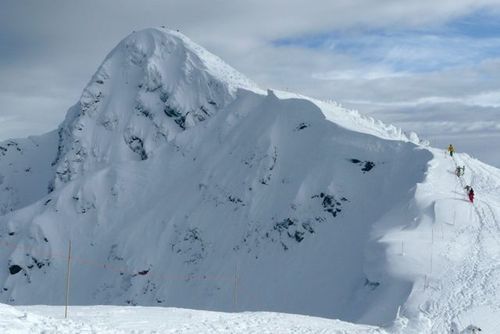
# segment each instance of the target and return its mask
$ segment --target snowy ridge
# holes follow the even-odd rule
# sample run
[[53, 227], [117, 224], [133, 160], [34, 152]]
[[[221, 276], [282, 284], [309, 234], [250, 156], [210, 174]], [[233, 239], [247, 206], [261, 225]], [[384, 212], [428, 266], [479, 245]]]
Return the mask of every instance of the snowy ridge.
[[382, 138], [392, 140], [398, 140], [408, 142], [412, 142], [418, 145], [429, 146], [427, 142], [421, 140], [415, 132], [405, 133], [402, 129], [390, 124], [386, 124], [379, 120], [361, 114], [357, 111], [344, 108], [336, 102], [332, 100], [320, 100], [294, 93], [280, 91], [276, 91], [276, 95], [282, 98], [296, 98], [309, 100], [318, 106], [323, 112], [328, 120], [347, 129], [373, 135]]
[[[282, 92], [263, 91], [218, 59], [176, 32], [149, 28], [128, 36], [109, 54], [57, 132], [7, 145], [0, 153], [2, 191], [0, 195], [0, 248], [0, 301], [15, 304], [62, 304], [62, 294], [53, 292], [64, 284], [67, 243], [73, 240], [72, 304], [156, 305], [220, 311], [270, 311], [312, 315], [381, 326], [373, 331], [396, 333], [442, 333], [465, 330], [472, 323], [486, 330], [498, 329], [500, 273], [497, 269], [499, 242], [498, 231], [500, 171], [462, 154], [450, 157], [421, 143], [418, 137], [344, 109], [337, 105]], [[461, 188], [470, 183], [477, 191], [477, 201], [471, 206]], [[466, 165], [466, 175], [460, 179], [453, 173], [456, 165]], [[32, 168], [33, 174], [23, 175], [22, 169]]]
[[[415, 198], [408, 206], [409, 215], [405, 224], [401, 224], [401, 213], [394, 213], [375, 225], [374, 233], [386, 247], [385, 252], [393, 276], [413, 282], [411, 290], [401, 307], [395, 333], [474, 333], [471, 328], [480, 327], [484, 333], [494, 333], [500, 325], [498, 303], [500, 299], [498, 280], [500, 276], [497, 264], [500, 245], [498, 214], [498, 189], [500, 189], [500, 171], [471, 158], [466, 154], [458, 154], [453, 158], [443, 155], [443, 151], [431, 149], [435, 158], [430, 162], [425, 181], [417, 186]], [[476, 191], [477, 197], [474, 204], [470, 203], [463, 188], [471, 184]], [[455, 174], [456, 166], [465, 166], [466, 170], [465, 176], [459, 178]]]

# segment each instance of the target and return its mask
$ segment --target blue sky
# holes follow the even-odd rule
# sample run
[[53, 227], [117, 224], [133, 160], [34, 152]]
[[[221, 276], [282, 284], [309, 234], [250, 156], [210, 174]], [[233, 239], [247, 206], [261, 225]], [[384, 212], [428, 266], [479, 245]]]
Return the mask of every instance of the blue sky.
[[389, 71], [406, 73], [411, 72], [422, 72], [439, 71], [452, 67], [468, 66], [489, 59], [500, 57], [500, 14], [479, 10], [474, 12], [437, 25], [415, 28], [397, 27], [387, 27], [383, 29], [363, 29], [359, 28], [295, 37], [280, 38], [272, 42], [277, 47], [298, 47], [325, 51], [345, 55], [358, 61], [362, 64], [385, 68]]

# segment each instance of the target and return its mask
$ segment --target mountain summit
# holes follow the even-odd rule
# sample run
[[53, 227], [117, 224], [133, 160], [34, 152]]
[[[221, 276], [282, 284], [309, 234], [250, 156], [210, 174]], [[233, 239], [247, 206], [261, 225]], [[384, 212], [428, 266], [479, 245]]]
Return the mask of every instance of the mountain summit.
[[[450, 327], [461, 315], [471, 311], [468, 293], [495, 283], [493, 270], [484, 280], [473, 273], [490, 265], [482, 256], [494, 251], [496, 243], [484, 231], [497, 229], [494, 185], [500, 186], [500, 172], [460, 153], [453, 158], [421, 144], [417, 136], [329, 103], [289, 93], [261, 89], [219, 59], [179, 33], [161, 29], [148, 29], [128, 35], [106, 58], [58, 130], [39, 137], [0, 143], [0, 242], [5, 251], [0, 253], [0, 301], [16, 304], [62, 304], [67, 246], [71, 239], [73, 252], [71, 304], [160, 305], [226, 311], [274, 311], [314, 315], [372, 324], [389, 324], [399, 315], [394, 326], [440, 331]], [[463, 200], [462, 183], [472, 183], [480, 199], [474, 206]], [[466, 175], [458, 179], [452, 172], [457, 164], [468, 166]], [[492, 293], [481, 300], [493, 302], [496, 297]]]
[[126, 160], [145, 160], [163, 143], [173, 138], [176, 134], [209, 118], [232, 102], [239, 88], [259, 92], [256, 85], [215, 56], [191, 41], [180, 33], [161, 29], [148, 29], [130, 34], [112, 50], [84, 90], [81, 99], [69, 112], [59, 131], [59, 153], [54, 163], [57, 167], [58, 181], [66, 182], [83, 173], [106, 165], [111, 162]]

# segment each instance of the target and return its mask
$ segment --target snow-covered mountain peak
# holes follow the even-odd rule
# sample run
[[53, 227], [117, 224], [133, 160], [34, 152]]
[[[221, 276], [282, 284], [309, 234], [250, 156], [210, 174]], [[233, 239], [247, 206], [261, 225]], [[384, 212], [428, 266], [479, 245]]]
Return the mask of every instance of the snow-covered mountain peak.
[[178, 32], [162, 28], [148, 28], [131, 34], [125, 38], [111, 51], [87, 88], [93, 87], [93, 81], [104, 84], [111, 76], [120, 76], [117, 80], [127, 85], [135, 84], [149, 93], [158, 90], [168, 94], [168, 98], [172, 100], [182, 109], [195, 109], [205, 102], [204, 98], [210, 98], [221, 106], [224, 102], [221, 98], [229, 98], [240, 88], [253, 91], [261, 92], [257, 85], [216, 56]]
[[106, 59], [117, 57], [123, 62], [145, 68], [147, 76], [145, 84], [149, 90], [154, 90], [163, 86], [168, 90], [175, 90], [176, 86], [185, 81], [190, 84], [202, 84], [204, 80], [213, 80], [224, 86], [229, 92], [233, 93], [239, 88], [255, 91], [260, 91], [256, 84], [228, 65], [218, 57], [192, 41], [187, 37], [179, 32], [161, 28], [148, 28], [131, 34], [121, 41]]
[[84, 171], [94, 170], [113, 162], [128, 160], [146, 160], [163, 143], [170, 141], [179, 133], [211, 117], [234, 100], [238, 88], [263, 93], [255, 84], [217, 57], [196, 44], [180, 33], [164, 29], [149, 28], [131, 34], [120, 42], [108, 55], [85, 89], [79, 102], [70, 109], [65, 121], [59, 129], [59, 154], [54, 163], [57, 167], [58, 182], [67, 182]]
[[[96, 81], [100, 79], [104, 81], [109, 75], [100, 71], [118, 64], [120, 71], [130, 71], [134, 67], [140, 67], [144, 72], [144, 79], [139, 84], [147, 86], [145, 88], [151, 91], [162, 88], [166, 90], [176, 91], [183, 84], [199, 85], [190, 89], [199, 88], [203, 80], [212, 80], [223, 86], [232, 94], [239, 88], [261, 92], [257, 85], [216, 56], [197, 44], [181, 33], [163, 28], [150, 28], [132, 33], [126, 37], [111, 51], [94, 77]], [[207, 87], [213, 89], [217, 87]]]

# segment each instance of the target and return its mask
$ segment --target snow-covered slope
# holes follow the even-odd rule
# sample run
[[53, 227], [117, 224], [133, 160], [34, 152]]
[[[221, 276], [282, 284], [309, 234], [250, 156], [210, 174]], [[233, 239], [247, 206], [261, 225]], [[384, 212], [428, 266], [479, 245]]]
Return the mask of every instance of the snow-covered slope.
[[[24, 143], [26, 153], [21, 160], [14, 151], [0, 158], [3, 178], [18, 195], [16, 202], [8, 192], [1, 193], [0, 244], [4, 251], [0, 253], [0, 301], [16, 304], [62, 304], [67, 245], [72, 240], [73, 252], [71, 303], [77, 304], [118, 304], [171, 306], [226, 311], [274, 311], [305, 314], [384, 326], [394, 332], [442, 332], [456, 325], [461, 329], [474, 320], [460, 318], [478, 311], [474, 299], [486, 290], [478, 307], [489, 307], [486, 325], [496, 314], [496, 272], [490, 259], [499, 248], [496, 237], [488, 237], [496, 228], [496, 193], [500, 172], [460, 154], [454, 160], [421, 144], [416, 136], [346, 110], [337, 105], [282, 92], [265, 91], [179, 33], [161, 29], [147, 29], [127, 36], [107, 57], [57, 131]], [[462, 187], [466, 181], [479, 190], [475, 207], [464, 201]], [[458, 179], [453, 173], [456, 163], [467, 165], [466, 179]], [[15, 173], [26, 165], [36, 171], [30, 180]]]
[[[411, 319], [420, 319], [412, 325], [425, 327], [427, 333], [447, 333], [454, 329], [462, 329], [472, 324], [480, 326], [485, 333], [496, 333], [500, 327], [500, 271], [498, 266], [500, 245], [499, 205], [500, 171], [471, 158], [466, 154], [460, 154], [454, 158], [444, 157], [441, 151], [433, 150], [435, 156], [429, 165], [426, 181], [417, 188], [414, 204], [410, 209], [418, 213], [412, 223], [402, 224], [393, 220], [393, 228], [382, 227], [379, 233], [384, 235], [380, 240], [389, 245], [386, 254], [392, 264], [392, 270], [396, 276], [405, 277], [414, 282], [412, 292], [402, 308], [402, 314]], [[477, 195], [473, 205], [469, 202], [463, 188], [467, 185], [472, 185]], [[466, 166], [465, 176], [458, 178], [454, 173], [456, 166]], [[401, 255], [401, 244], [404, 248], [404, 256]]]
[[0, 331], [5, 334], [44, 333], [72, 334], [87, 333], [105, 333], [109, 334], [130, 333], [166, 333], [189, 334], [219, 333], [244, 334], [264, 334], [297, 333], [306, 334], [310, 333], [339, 334], [382, 334], [386, 332], [370, 326], [355, 325], [339, 321], [313, 317], [274, 313], [236, 313], [236, 314], [154, 307], [83, 306], [69, 308], [70, 320], [62, 319], [64, 314], [64, 308], [56, 306], [35, 306], [14, 308], [6, 305], [0, 305]]
[[45, 196], [52, 189], [54, 180], [55, 172], [53, 164], [57, 150], [57, 135], [55, 131], [42, 136], [30, 137], [26, 139], [11, 140], [0, 143], [0, 215], [4, 215], [9, 212], [19, 209], [35, 202]]

